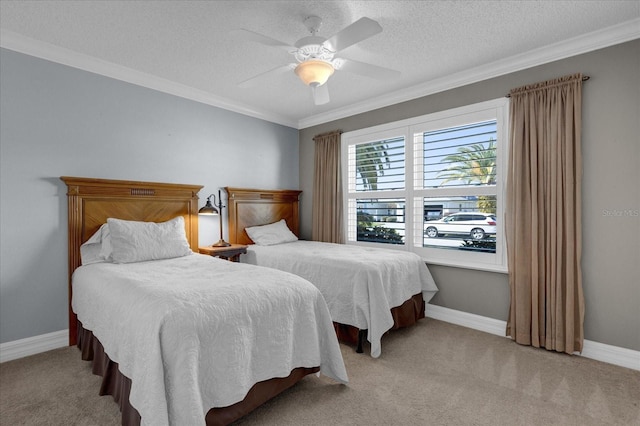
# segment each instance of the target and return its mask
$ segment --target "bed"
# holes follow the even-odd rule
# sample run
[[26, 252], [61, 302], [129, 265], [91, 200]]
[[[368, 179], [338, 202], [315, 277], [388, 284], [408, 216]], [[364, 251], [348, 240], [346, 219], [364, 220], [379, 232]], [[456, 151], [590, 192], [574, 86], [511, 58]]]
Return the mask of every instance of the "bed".
[[[248, 244], [247, 254], [241, 256], [241, 261], [286, 271], [302, 276], [318, 287], [326, 300], [330, 310], [335, 330], [339, 340], [356, 346], [356, 352], [362, 352], [365, 337], [370, 343], [370, 352], [372, 357], [379, 357], [382, 351], [381, 344], [382, 336], [390, 330], [413, 325], [425, 316], [425, 305], [438, 290], [430, 272], [424, 262], [419, 256], [406, 251], [299, 240], [299, 198], [301, 190], [265, 190], [227, 187], [230, 243]], [[260, 240], [258, 244], [254, 241], [257, 232]]]
[[[61, 177], [67, 186], [69, 245], [69, 343], [80, 348], [83, 359], [92, 361], [93, 372], [103, 377], [100, 395], [111, 394], [120, 405], [123, 425], [166, 425], [170, 424], [225, 425], [233, 422], [310, 374], [324, 374], [339, 383], [347, 383], [348, 379], [327, 306], [316, 287], [298, 276], [252, 265], [234, 263], [197, 253], [197, 194], [202, 186], [68, 177]], [[162, 244], [149, 244], [149, 238], [156, 238]]]

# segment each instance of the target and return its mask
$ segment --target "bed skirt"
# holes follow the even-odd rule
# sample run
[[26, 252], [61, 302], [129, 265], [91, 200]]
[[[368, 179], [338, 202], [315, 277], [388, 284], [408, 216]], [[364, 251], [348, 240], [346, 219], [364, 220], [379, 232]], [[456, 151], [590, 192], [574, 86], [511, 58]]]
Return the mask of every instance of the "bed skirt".
[[[422, 293], [418, 293], [407, 300], [400, 306], [392, 308], [391, 312], [394, 322], [392, 330], [410, 326], [414, 324], [419, 320], [425, 317], [425, 302]], [[357, 353], [363, 353], [362, 347], [363, 342], [366, 337], [366, 330], [361, 330], [353, 326], [334, 322], [334, 327], [339, 341], [348, 344], [357, 346]]]
[[[138, 412], [129, 402], [129, 395], [131, 387], [131, 380], [119, 372], [118, 364], [110, 360], [99, 340], [93, 336], [92, 332], [83, 328], [82, 324], [78, 320], [77, 325], [77, 346], [81, 352], [81, 358], [86, 361], [92, 361], [92, 372], [103, 378], [98, 395], [111, 395], [118, 404], [122, 414], [122, 426], [136, 426], [140, 425], [141, 418]], [[216, 426], [227, 425], [249, 413], [256, 408], [295, 384], [305, 376], [319, 371], [319, 367], [307, 368], [302, 367], [292, 370], [289, 376], [282, 378], [276, 378], [256, 383], [250, 390], [243, 400], [230, 406], [210, 409], [205, 417], [207, 426]]]

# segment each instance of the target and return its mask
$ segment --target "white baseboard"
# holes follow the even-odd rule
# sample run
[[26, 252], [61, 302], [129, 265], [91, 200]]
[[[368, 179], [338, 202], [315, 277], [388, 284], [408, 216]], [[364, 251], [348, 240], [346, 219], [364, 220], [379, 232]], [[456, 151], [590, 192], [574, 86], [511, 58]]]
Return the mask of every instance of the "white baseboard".
[[[0, 363], [59, 348], [68, 345], [68, 329], [55, 332], [0, 344]], [[506, 322], [465, 312], [455, 310], [431, 304], [427, 304], [425, 312], [428, 317], [462, 326], [495, 335], [505, 337]], [[581, 356], [608, 363], [640, 371], [640, 351], [632, 350], [596, 342], [585, 340]]]
[[425, 311], [426, 316], [439, 320], [470, 328], [481, 331], [500, 336], [505, 337], [506, 329], [506, 322], [478, 315], [443, 307], [437, 305], [427, 304]]
[[[426, 316], [432, 318], [496, 335], [506, 337], [506, 322], [465, 312], [455, 310], [431, 304], [427, 304], [425, 311]], [[596, 342], [585, 340], [582, 353], [577, 355], [596, 360], [636, 370], [640, 370], [640, 351], [632, 350]]]
[[584, 340], [583, 350], [581, 355], [588, 358], [613, 364], [636, 370], [640, 370], [640, 351], [636, 351], [628, 349], [605, 344], [592, 341]]
[[0, 344], [0, 363], [36, 354], [61, 347], [68, 346], [69, 342], [69, 331], [65, 329], [59, 331]]

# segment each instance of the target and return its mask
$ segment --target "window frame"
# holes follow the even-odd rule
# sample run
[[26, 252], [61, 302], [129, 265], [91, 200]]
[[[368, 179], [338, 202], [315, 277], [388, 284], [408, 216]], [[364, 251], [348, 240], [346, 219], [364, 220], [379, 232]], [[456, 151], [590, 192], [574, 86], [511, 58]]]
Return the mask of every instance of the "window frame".
[[[427, 263], [498, 272], [508, 272], [504, 226], [504, 206], [505, 202], [508, 150], [509, 98], [501, 98], [487, 101], [349, 132], [342, 133], [341, 152], [343, 181], [344, 229], [344, 239], [347, 244], [381, 247], [391, 249], [412, 251], [420, 255]], [[496, 157], [497, 174], [495, 186], [443, 188], [424, 188], [416, 182], [422, 182], [422, 148], [418, 149], [418, 145], [422, 146], [422, 135], [426, 132], [438, 128], [459, 126], [470, 122], [488, 120], [497, 120]], [[424, 229], [424, 197], [458, 195], [495, 195], [497, 199], [496, 214], [497, 221], [495, 253], [472, 252], [431, 247], [423, 247]], [[359, 144], [389, 139], [404, 136], [405, 150], [405, 190], [355, 191], [353, 180], [350, 181], [349, 153], [350, 147]], [[405, 198], [405, 237], [404, 244], [389, 244], [357, 241], [354, 237], [354, 231], [349, 226], [349, 204], [360, 198]]]

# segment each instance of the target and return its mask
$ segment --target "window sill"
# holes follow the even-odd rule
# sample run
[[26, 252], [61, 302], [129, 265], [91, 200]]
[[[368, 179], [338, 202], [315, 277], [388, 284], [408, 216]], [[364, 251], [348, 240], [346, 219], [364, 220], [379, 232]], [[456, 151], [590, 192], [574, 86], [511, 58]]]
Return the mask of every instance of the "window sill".
[[426, 264], [433, 265], [461, 268], [489, 272], [508, 274], [508, 267], [501, 265], [480, 264], [476, 263], [477, 264], [466, 262], [462, 263], [462, 262], [449, 261], [440, 259], [435, 260], [431, 260], [423, 258]]

